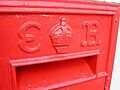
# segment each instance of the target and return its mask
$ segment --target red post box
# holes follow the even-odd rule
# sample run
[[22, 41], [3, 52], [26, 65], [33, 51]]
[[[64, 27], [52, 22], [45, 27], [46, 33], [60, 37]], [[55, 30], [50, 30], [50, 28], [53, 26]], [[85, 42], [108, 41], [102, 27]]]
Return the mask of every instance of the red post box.
[[59, 1], [54, 0], [22, 1], [17, 0], [13, 1], [0, 1], [0, 90], [109, 90], [111, 78], [114, 59], [114, 55], [116, 43], [118, 26], [118, 5], [112, 4], [92, 2], [85, 2], [77, 0], [57, 0]]

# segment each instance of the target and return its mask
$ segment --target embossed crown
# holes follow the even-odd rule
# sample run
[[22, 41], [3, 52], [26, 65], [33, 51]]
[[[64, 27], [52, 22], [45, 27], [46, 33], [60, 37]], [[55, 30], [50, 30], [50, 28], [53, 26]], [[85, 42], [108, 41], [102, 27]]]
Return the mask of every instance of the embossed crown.
[[61, 18], [60, 21], [60, 23], [59, 23], [53, 27], [50, 33], [50, 36], [52, 40], [53, 46], [57, 49], [64, 48], [65, 49], [66, 47], [66, 50], [69, 45], [72, 39], [72, 33], [73, 35], [72, 30], [70, 26], [66, 24], [65, 19], [66, 18]]

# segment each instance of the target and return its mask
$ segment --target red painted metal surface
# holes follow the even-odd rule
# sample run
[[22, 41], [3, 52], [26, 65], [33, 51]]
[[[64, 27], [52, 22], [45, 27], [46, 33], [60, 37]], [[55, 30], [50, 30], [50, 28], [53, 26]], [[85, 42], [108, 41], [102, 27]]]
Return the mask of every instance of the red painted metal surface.
[[69, 0], [70, 1], [64, 0], [57, 0], [59, 1], [54, 0], [34, 1], [21, 1], [18, 0], [14, 1], [0, 1], [0, 38], [1, 36], [0, 43], [0, 90], [97, 90], [110, 90], [110, 83], [112, 74], [112, 70], [114, 59], [114, 55], [116, 43], [119, 17], [118, 11], [119, 11], [118, 5], [112, 4], [92, 2], [77, 1]]

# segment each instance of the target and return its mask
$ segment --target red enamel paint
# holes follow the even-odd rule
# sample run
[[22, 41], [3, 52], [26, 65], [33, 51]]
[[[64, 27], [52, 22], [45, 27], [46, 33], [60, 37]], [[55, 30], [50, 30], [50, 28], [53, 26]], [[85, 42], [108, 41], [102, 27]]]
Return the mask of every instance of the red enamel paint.
[[118, 27], [119, 17], [119, 5], [113, 4], [102, 3], [92, 2], [87, 2], [76, 0], [77, 1], [72, 0], [66, 1], [68, 0], [55, 0], [33, 1], [22, 1], [17, 0], [13, 1], [0, 1], [0, 38], [1, 36], [0, 43], [0, 90], [109, 90], [112, 73], [116, 43]]

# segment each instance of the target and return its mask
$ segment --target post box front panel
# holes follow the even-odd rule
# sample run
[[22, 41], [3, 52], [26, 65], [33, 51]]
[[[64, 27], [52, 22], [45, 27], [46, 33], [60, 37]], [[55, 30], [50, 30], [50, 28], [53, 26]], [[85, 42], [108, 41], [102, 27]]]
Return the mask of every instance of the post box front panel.
[[[11, 84], [7, 85], [13, 90], [49, 90], [53, 89], [58, 90], [87, 90], [91, 89], [92, 90], [96, 89], [101, 90], [109, 90], [109, 86], [111, 75], [110, 73], [112, 65], [114, 49], [112, 52], [112, 47], [115, 48], [116, 35], [117, 31], [118, 19], [116, 15], [117, 7], [113, 7], [107, 8], [103, 10], [100, 8], [98, 9], [94, 7], [94, 9], [87, 9], [87, 11], [82, 11], [82, 3], [77, 6], [71, 4], [70, 8], [69, 5], [61, 8], [62, 4], [59, 3], [57, 9], [53, 8], [55, 6], [50, 6], [51, 8], [47, 9], [44, 6], [44, 2], [41, 8], [37, 6], [32, 8], [26, 6], [22, 8], [14, 8], [8, 7], [5, 9], [0, 9], [2, 13], [0, 15], [0, 30], [1, 34], [0, 35], [2, 39], [1, 42], [0, 53], [1, 51], [0, 58], [1, 56], [3, 61], [0, 65], [0, 69], [2, 67], [2, 63], [9, 63], [8, 68], [8, 72], [4, 72], [1, 76], [4, 77], [4, 74], [7, 75], [8, 80], [6, 86], [9, 82]], [[54, 5], [52, 4], [45, 4], [45, 6], [50, 5]], [[8, 10], [8, 13], [5, 13], [5, 10]], [[102, 9], [104, 7], [104, 5], [101, 5]], [[3, 58], [7, 55], [7, 59]], [[114, 27], [114, 32], [112, 31]], [[4, 86], [3, 85], [2, 89], [3, 90]], [[11, 4], [10, 2], [8, 6]], [[18, 14], [17, 12], [18, 9]]]
[[[17, 60], [12, 60], [15, 65], [20, 64], [15, 68], [16, 78], [16, 84], [18, 88], [18, 89], [23, 90], [29, 88], [33, 89], [37, 88], [46, 89], [52, 89], [59, 88], [65, 86], [67, 86], [71, 88], [77, 88], [77, 87], [71, 84], [76, 84], [81, 85], [79, 82], [94, 79], [98, 74], [98, 77], [101, 72], [104, 77], [101, 77], [103, 83], [104, 82], [105, 82], [103, 78], [106, 76], [105, 71], [105, 67], [107, 58], [108, 44], [109, 46], [110, 30], [111, 26], [107, 22], [111, 23], [112, 16], [88, 15], [75, 15], [53, 14], [39, 14], [41, 15], [31, 14], [28, 15], [24, 14], [15, 14], [11, 15], [3, 14], [1, 20], [3, 20], [1, 24], [5, 26], [4, 22], [8, 22], [13, 21], [9, 24], [7, 24], [7, 27], [3, 26], [1, 26], [5, 28], [2, 30], [7, 30], [8, 33], [9, 31], [9, 39], [10, 52], [10, 56], [12, 59], [16, 59]], [[49, 58], [44, 60], [39, 63], [34, 63], [35, 59], [31, 57], [40, 57], [40, 56], [45, 57], [49, 56], [47, 57]], [[27, 66], [23, 66], [25, 65], [25, 61], [29, 61], [29, 59], [25, 60], [23, 59], [26, 58], [29, 57], [34, 62]], [[49, 61], [50, 56], [53, 56], [52, 59], [51, 63], [43, 64], [42, 63]], [[83, 52], [82, 56], [78, 56], [80, 52]], [[57, 60], [59, 61], [54, 63], [54, 59], [59, 59]], [[100, 84], [99, 88], [105, 88], [102, 86]], [[94, 84], [93, 86], [89, 86], [94, 89]], [[41, 58], [37, 60], [39, 61], [43, 59]], [[97, 66], [102, 65], [102, 68]], [[106, 36], [105, 38], [101, 36]], [[11, 27], [15, 27], [16, 28], [11, 28]], [[95, 82], [99, 81], [96, 80]], [[59, 55], [61, 56], [56, 56]], [[105, 58], [100, 58], [103, 57]], [[73, 86], [68, 86], [71, 85]], [[82, 88], [81, 86], [79, 87]]]
[[[84, 52], [89, 52], [88, 55], [83, 54], [82, 58], [79, 57], [75, 58], [70, 57], [70, 59], [64, 59], [65, 55], [61, 56], [65, 61], [61, 62], [55, 62], [57, 63], [52, 62], [47, 64], [37, 64], [39, 65], [34, 64], [34, 63], [29, 66], [27, 66], [21, 65], [20, 67], [16, 67], [16, 81], [18, 89], [22, 90], [31, 88], [35, 89], [52, 89], [59, 88], [64, 86], [68, 86], [69, 88], [78, 88], [75, 86], [71, 84], [78, 84], [78, 87], [81, 80], [83, 80], [95, 78], [97, 74], [105, 71], [105, 66], [107, 58], [108, 45], [109, 45], [110, 30], [111, 26], [107, 22], [111, 23], [111, 16], [89, 15], [74, 15], [52, 14], [38, 14], [40, 15], [32, 14], [14, 14], [10, 15], [6, 14], [2, 14], [4, 15], [1, 15], [1, 20], [2, 30], [4, 30], [8, 32], [8, 45], [10, 48], [10, 54], [9, 54], [12, 59], [16, 59], [16, 61], [23, 61], [23, 65], [25, 61], [20, 59], [30, 57], [28, 58], [44, 56], [68, 54], [71, 53], [71, 55], [75, 53]], [[94, 55], [93, 53], [91, 60], [88, 56], [93, 52], [94, 53], [95, 49], [99, 51]], [[100, 62], [101, 67], [97, 68], [98, 62]], [[103, 83], [104, 82], [104, 78], [101, 78]], [[8, 23], [6, 28], [6, 22], [11, 22], [9, 23]], [[99, 89], [100, 88], [105, 88], [100, 85]], [[94, 85], [90, 87], [94, 88]], [[58, 56], [54, 59], [59, 58]], [[101, 36], [106, 36], [105, 38]], [[95, 81], [96, 83], [99, 81]], [[80, 88], [82, 89], [81, 85]], [[4, 49], [3, 52], [5, 52]], [[99, 53], [101, 54], [96, 54]], [[103, 57], [105, 58], [100, 58]], [[49, 57], [48, 60], [49, 62]]]

